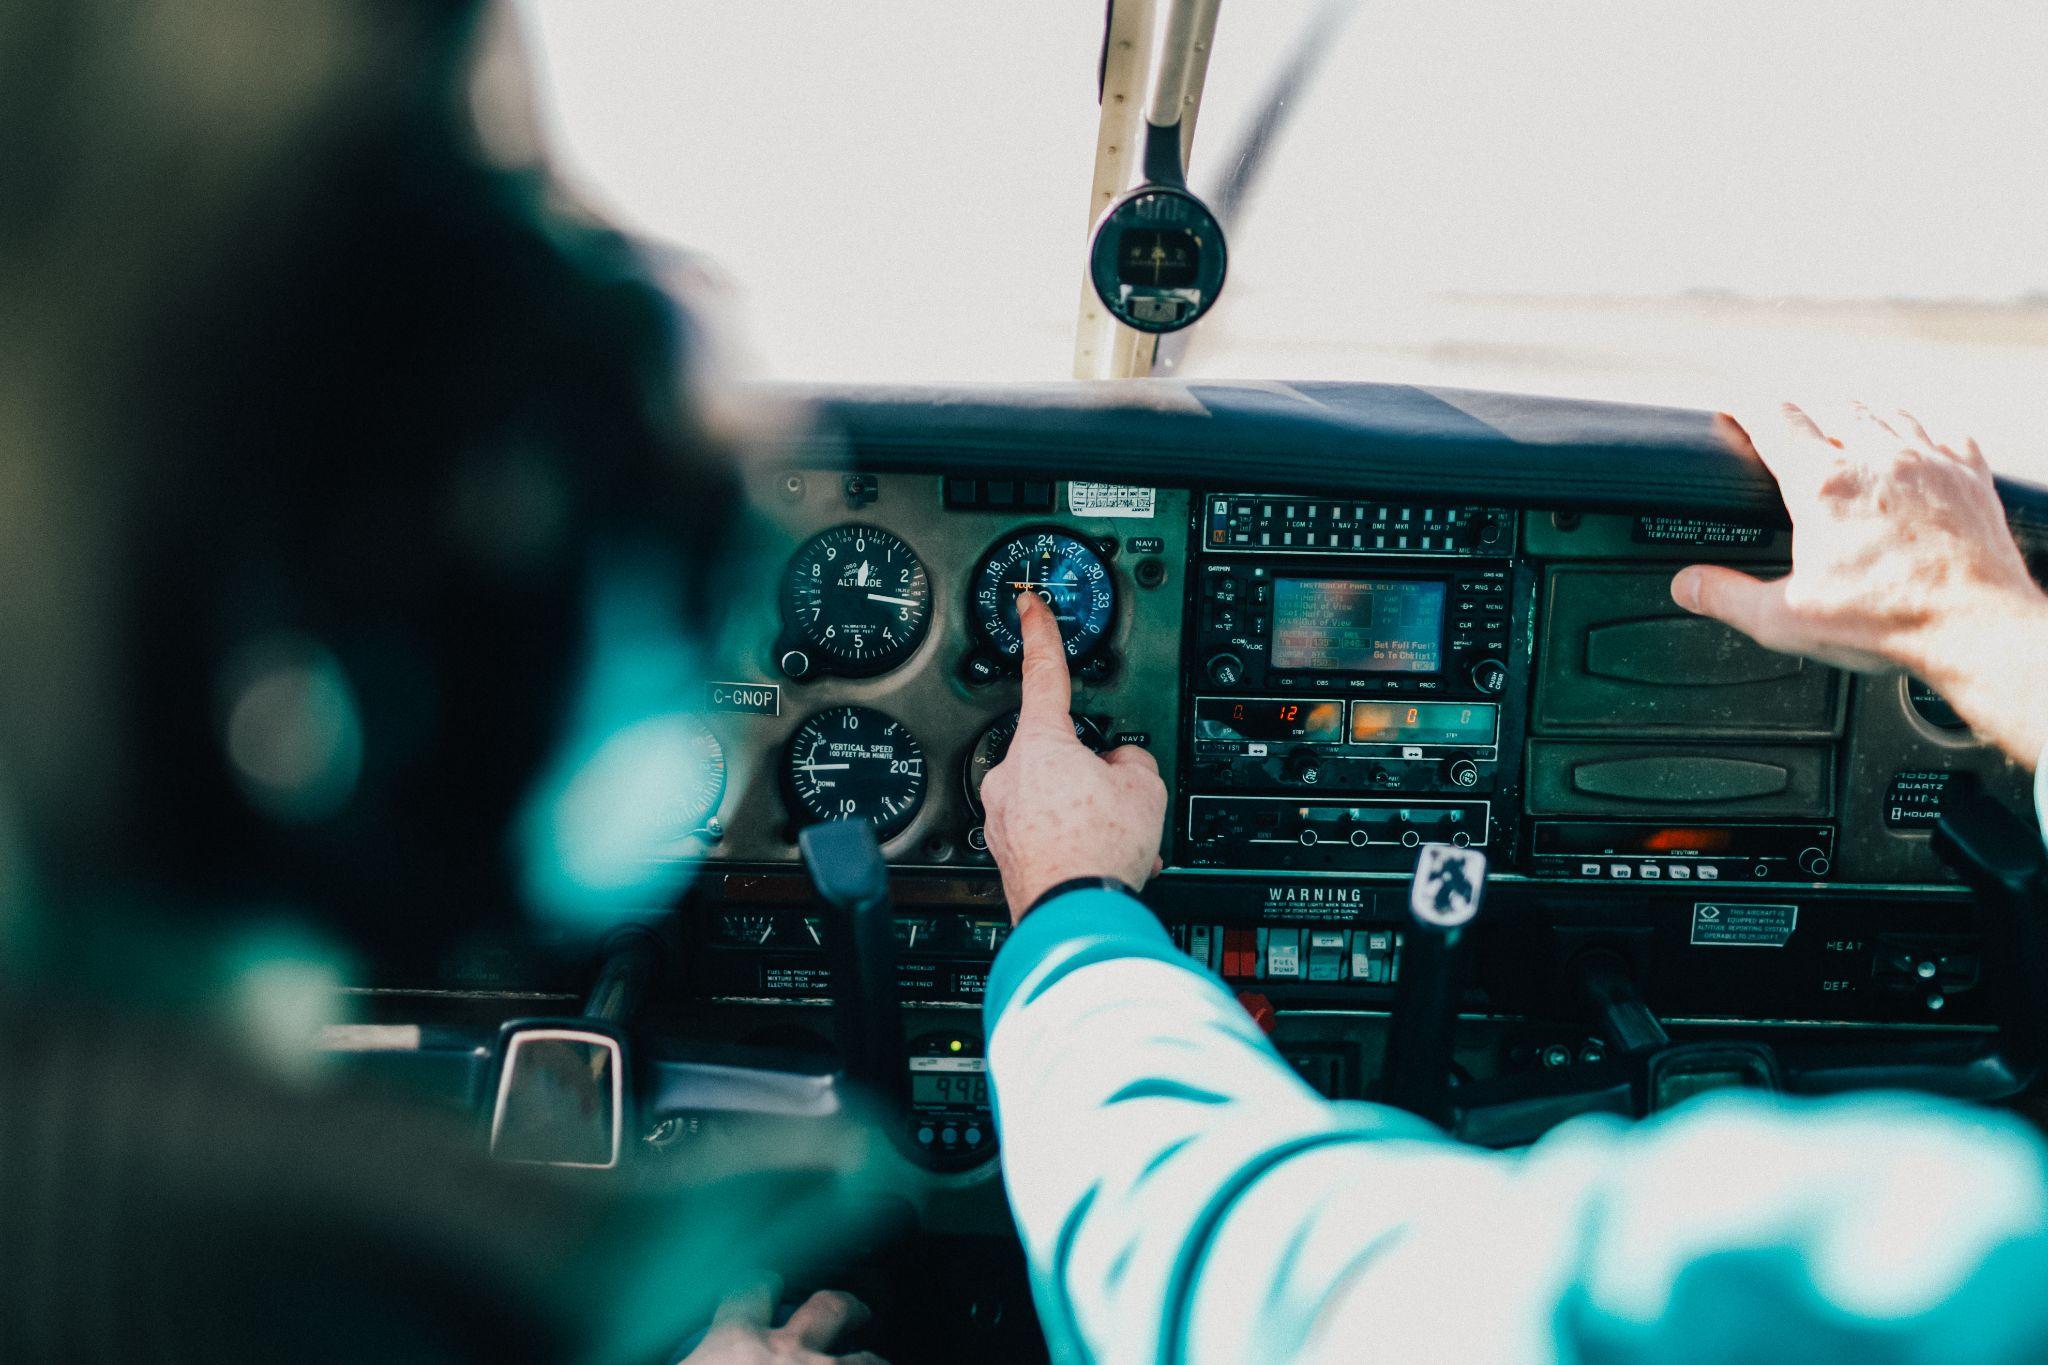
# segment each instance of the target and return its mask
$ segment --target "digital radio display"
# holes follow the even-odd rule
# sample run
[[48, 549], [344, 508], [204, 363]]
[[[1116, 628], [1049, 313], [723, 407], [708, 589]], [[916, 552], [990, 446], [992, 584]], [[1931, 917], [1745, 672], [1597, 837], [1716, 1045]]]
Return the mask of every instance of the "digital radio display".
[[1195, 737], [1198, 741], [1298, 742], [1328, 744], [1342, 743], [1344, 732], [1344, 704], [1339, 701], [1308, 701], [1256, 698], [1229, 698], [1205, 697], [1196, 700]]
[[1350, 716], [1350, 740], [1360, 744], [1438, 745], [1491, 747], [1496, 740], [1497, 708], [1494, 704], [1427, 701], [1410, 703], [1353, 701]]
[[1441, 670], [1446, 584], [1440, 580], [1321, 579], [1280, 577], [1275, 580], [1271, 666], [1276, 669], [1354, 673], [1377, 672], [1429, 673]]

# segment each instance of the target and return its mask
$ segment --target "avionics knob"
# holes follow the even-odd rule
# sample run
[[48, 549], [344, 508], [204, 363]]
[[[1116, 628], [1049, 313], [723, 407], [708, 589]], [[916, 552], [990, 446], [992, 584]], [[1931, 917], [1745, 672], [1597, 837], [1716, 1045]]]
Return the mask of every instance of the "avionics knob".
[[1801, 871], [1807, 875], [1818, 878], [1826, 875], [1831, 870], [1831, 861], [1822, 849], [1815, 847], [1809, 847], [1800, 851], [1796, 859], [1797, 864]]
[[1285, 763], [1285, 772], [1290, 780], [1305, 785], [1319, 785], [1322, 774], [1322, 756], [1313, 748], [1302, 748], [1291, 752]]
[[1481, 660], [1472, 667], [1470, 674], [1473, 685], [1484, 694], [1496, 695], [1504, 691], [1507, 680], [1507, 670], [1503, 661], [1490, 657]]
[[1244, 669], [1243, 661], [1236, 654], [1225, 651], [1210, 656], [1206, 665], [1207, 676], [1211, 682], [1221, 686], [1233, 686], [1242, 680]]
[[1445, 779], [1453, 786], [1460, 788], [1471, 788], [1477, 785], [1481, 772], [1471, 759], [1460, 758], [1450, 761], [1445, 768]]

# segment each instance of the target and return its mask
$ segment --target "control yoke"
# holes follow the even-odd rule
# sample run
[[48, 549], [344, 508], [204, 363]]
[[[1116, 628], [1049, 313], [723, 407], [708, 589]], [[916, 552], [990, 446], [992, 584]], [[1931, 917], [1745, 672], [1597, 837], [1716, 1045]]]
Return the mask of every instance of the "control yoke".
[[1992, 798], [1973, 775], [1958, 774], [1947, 787], [1934, 837], [1935, 849], [1976, 891], [1979, 922], [1984, 936], [1987, 983], [2001, 1025], [2005, 1058], [2020, 1076], [2031, 1076], [2048, 1056], [2048, 858], [2039, 829]]
[[[819, 900], [826, 909], [827, 948], [833, 984], [835, 1025], [847, 1080], [886, 1106], [892, 1116], [908, 1110], [907, 1056], [895, 975], [894, 917], [886, 868], [872, 825], [862, 820], [835, 820], [811, 825], [800, 832], [797, 843]], [[889, 1130], [896, 1133], [903, 1125], [890, 1122]]]
[[1485, 855], [1477, 849], [1430, 843], [1420, 850], [1410, 893], [1411, 922], [1404, 945], [1388, 1047], [1384, 1100], [1437, 1124], [1448, 1124], [1453, 1114], [1449, 1084], [1453, 1038], [1467, 962], [1462, 943], [1467, 926], [1476, 918], [1487, 868]]

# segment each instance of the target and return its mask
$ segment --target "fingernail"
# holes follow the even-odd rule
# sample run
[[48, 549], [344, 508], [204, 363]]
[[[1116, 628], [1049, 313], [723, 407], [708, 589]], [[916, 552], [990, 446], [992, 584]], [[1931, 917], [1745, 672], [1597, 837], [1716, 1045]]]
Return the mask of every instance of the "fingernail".
[[1700, 574], [1695, 568], [1688, 568], [1680, 571], [1673, 583], [1673, 596], [1680, 605], [1691, 611], [1698, 611], [1700, 592]]

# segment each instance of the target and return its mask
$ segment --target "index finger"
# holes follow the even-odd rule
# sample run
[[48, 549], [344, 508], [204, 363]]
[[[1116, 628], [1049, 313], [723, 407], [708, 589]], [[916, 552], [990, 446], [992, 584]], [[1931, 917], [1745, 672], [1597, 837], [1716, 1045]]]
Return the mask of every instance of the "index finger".
[[1724, 435], [1742, 437], [1777, 482], [1789, 512], [1815, 494], [1829, 471], [1843, 460], [1843, 442], [1828, 435], [1807, 410], [1789, 401], [1767, 404], [1742, 404], [1718, 416], [1735, 430]]
[[1021, 686], [1018, 733], [1035, 730], [1073, 737], [1069, 711], [1071, 703], [1071, 681], [1059, 629], [1050, 607], [1029, 591], [1019, 594], [1017, 612], [1022, 645]]

